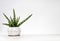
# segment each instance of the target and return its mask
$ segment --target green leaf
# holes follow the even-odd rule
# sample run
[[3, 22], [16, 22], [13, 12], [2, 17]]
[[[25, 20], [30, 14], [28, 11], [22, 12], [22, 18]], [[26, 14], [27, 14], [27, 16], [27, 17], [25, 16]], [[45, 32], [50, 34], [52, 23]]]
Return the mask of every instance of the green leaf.
[[12, 26], [14, 26], [14, 22], [11, 16], [10, 15], [11, 22], [10, 22]]
[[14, 18], [13, 19], [15, 23], [16, 18], [15, 11], [13, 8], [13, 14]]
[[3, 13], [3, 14], [10, 24], [10, 21], [8, 17]]
[[5, 23], [2, 24], [5, 25], [9, 26], [9, 24]]
[[24, 23], [26, 21], [32, 16], [32, 14], [28, 16], [28, 17], [18, 24], [18, 27]]
[[20, 18], [21, 17], [17, 18], [16, 23], [18, 24]]

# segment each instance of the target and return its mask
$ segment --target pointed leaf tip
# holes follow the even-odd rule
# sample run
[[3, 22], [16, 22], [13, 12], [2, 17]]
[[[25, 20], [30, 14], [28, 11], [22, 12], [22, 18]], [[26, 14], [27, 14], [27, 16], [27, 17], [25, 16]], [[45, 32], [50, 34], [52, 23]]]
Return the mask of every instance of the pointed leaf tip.
[[25, 19], [18, 24], [18, 26], [22, 25], [23, 23], [29, 19], [32, 15], [33, 14], [30, 15]]

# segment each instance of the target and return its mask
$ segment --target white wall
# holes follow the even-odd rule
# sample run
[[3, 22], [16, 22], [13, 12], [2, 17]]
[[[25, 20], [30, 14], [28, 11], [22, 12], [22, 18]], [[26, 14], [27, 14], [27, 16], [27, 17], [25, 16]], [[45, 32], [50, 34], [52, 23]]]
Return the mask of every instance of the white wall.
[[13, 11], [12, 13], [13, 7], [15, 9], [16, 13], [17, 16], [21, 16], [21, 21], [26, 18], [26, 17], [32, 13], [33, 15], [31, 18], [22, 25], [19, 27], [21, 27], [21, 31], [23, 31], [20, 33], [25, 34], [60, 34], [60, 0], [0, 0], [0, 26], [1, 28], [0, 31], [1, 29], [3, 33], [6, 33], [6, 28], [7, 30], [6, 26], [3, 26], [2, 23], [7, 21], [5, 19], [3, 16], [2, 12], [7, 13], [5, 14], [9, 16], [12, 15]]

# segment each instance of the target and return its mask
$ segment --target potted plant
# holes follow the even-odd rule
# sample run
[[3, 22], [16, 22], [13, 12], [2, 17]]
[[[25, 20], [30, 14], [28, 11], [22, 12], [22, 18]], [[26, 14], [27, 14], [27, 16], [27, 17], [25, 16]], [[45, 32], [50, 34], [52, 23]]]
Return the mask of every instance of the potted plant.
[[12, 19], [11, 15], [9, 19], [3, 12], [4, 17], [7, 19], [8, 23], [3, 23], [3, 25], [9, 26], [8, 31], [8, 36], [20, 36], [20, 33], [21, 31], [19, 27], [20, 26], [32, 16], [32, 14], [30, 15], [25, 19], [19, 23], [19, 21], [20, 17], [18, 17], [16, 18], [15, 10], [13, 8], [13, 17]]

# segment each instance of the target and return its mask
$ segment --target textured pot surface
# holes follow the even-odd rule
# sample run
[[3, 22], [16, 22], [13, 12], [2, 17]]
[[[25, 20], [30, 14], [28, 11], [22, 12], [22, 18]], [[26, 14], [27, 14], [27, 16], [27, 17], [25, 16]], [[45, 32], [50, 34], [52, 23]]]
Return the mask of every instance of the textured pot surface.
[[19, 27], [9, 27], [8, 30], [8, 36], [20, 36], [21, 31]]

